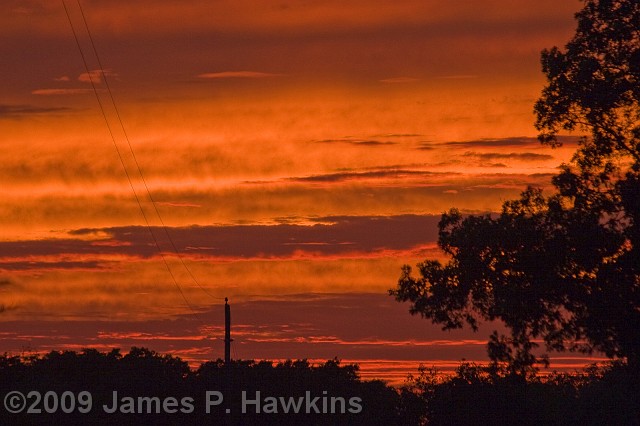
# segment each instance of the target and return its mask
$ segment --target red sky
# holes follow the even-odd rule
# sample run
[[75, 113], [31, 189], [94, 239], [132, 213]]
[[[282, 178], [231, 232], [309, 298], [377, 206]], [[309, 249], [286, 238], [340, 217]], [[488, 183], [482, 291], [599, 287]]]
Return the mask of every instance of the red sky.
[[[76, 0], [65, 0], [90, 71], [85, 69], [60, 0], [6, 0], [0, 6], [0, 55], [4, 58], [0, 104], [0, 196], [0, 288], [2, 305], [0, 352], [141, 345], [198, 360], [221, 357], [222, 296], [232, 300], [238, 358], [341, 358], [361, 362], [369, 377], [397, 377], [415, 369], [418, 362], [450, 366], [460, 359], [484, 359], [485, 333], [444, 333], [427, 321], [408, 316], [408, 306], [395, 303], [385, 292], [395, 286], [402, 265], [441, 256], [435, 245], [438, 214], [454, 206], [468, 213], [494, 211], [530, 184], [543, 186], [575, 147], [575, 136], [566, 135], [564, 149], [543, 148], [535, 138], [533, 106], [545, 82], [539, 66], [540, 50], [567, 42], [574, 30], [573, 14], [581, 7], [580, 1], [363, 1], [309, 0], [270, 2], [252, 0], [216, 1], [81, 1], [101, 62], [95, 59]], [[102, 102], [113, 139], [97, 104], [92, 81]], [[130, 186], [136, 190], [146, 216], [141, 213]], [[141, 168], [155, 207], [135, 165]], [[119, 111], [111, 104], [105, 76]]]

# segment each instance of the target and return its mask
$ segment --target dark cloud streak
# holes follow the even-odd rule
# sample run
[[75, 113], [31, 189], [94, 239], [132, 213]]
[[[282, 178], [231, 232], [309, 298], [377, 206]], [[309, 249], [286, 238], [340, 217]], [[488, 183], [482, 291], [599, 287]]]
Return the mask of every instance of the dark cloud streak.
[[[476, 148], [495, 148], [512, 147], [535, 146], [539, 146], [540, 144], [539, 140], [534, 137], [510, 137], [506, 138], [487, 138], [465, 141], [453, 141], [436, 144], [425, 144], [424, 146], [442, 145], [447, 146], [454, 146]], [[579, 137], [575, 136], [559, 136], [558, 141], [566, 145], [570, 145], [577, 144]]]
[[[438, 216], [400, 215], [396, 216], [341, 216], [317, 218], [314, 225], [279, 224], [275, 225], [191, 226], [166, 229], [179, 252], [220, 259], [290, 258], [302, 254], [319, 257], [353, 255], [365, 256], [386, 251], [404, 251], [436, 242]], [[157, 249], [150, 236], [148, 228], [141, 226], [126, 226], [100, 229], [78, 229], [69, 233], [79, 238], [26, 241], [0, 241], [0, 257], [5, 259], [0, 268], [11, 270], [21, 270], [43, 268], [98, 268], [102, 265], [95, 260], [81, 261], [64, 260], [55, 262], [30, 259], [38, 256], [62, 256], [81, 255], [85, 256], [118, 255], [147, 258], [157, 255]], [[159, 241], [163, 251], [171, 252], [171, 246], [162, 228], [152, 226], [151, 230]], [[107, 238], [91, 240], [92, 235], [106, 235]], [[23, 257], [30, 257], [29, 261], [24, 261]]]
[[550, 160], [554, 158], [553, 156], [545, 154], [529, 153], [530, 152], [520, 153], [499, 153], [495, 152], [483, 153], [471, 152], [467, 152], [463, 155], [466, 157], [472, 157], [477, 158], [484, 161], [488, 161], [502, 159], [511, 159], [525, 161], [533, 161]]
[[377, 146], [394, 145], [398, 144], [396, 142], [388, 141], [369, 140], [349, 139], [329, 139], [314, 141], [316, 143], [330, 144], [337, 143], [342, 143], [354, 145], [359, 146]]
[[340, 182], [354, 180], [392, 178], [397, 179], [411, 177], [430, 177], [436, 175], [444, 175], [448, 176], [452, 173], [442, 173], [416, 170], [400, 169], [394, 170], [379, 170], [359, 172], [342, 172], [308, 176], [304, 177], [295, 177], [289, 178], [286, 180], [296, 182]]
[[5, 118], [19, 118], [27, 116], [48, 114], [55, 113], [64, 113], [72, 111], [72, 108], [64, 107], [41, 107], [32, 105], [22, 104], [13, 105], [9, 104], [0, 104], [0, 119]]
[[71, 261], [49, 262], [30, 261], [4, 262], [0, 261], [0, 269], [10, 271], [19, 271], [36, 270], [40, 271], [45, 270], [49, 270], [72, 269], [77, 270], [81, 269], [88, 270], [92, 270], [101, 269], [103, 266], [101, 262], [95, 261]]

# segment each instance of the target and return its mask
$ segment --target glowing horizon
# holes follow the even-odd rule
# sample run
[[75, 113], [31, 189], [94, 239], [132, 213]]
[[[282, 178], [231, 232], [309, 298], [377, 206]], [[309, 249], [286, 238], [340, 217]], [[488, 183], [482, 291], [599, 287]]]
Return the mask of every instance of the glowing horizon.
[[[375, 359], [402, 360], [421, 344], [399, 345], [392, 342], [421, 342], [422, 328], [440, 332], [426, 321], [410, 318], [406, 307], [368, 297], [394, 287], [402, 265], [443, 256], [436, 248], [438, 215], [454, 206], [465, 213], [494, 212], [529, 185], [546, 187], [560, 164], [570, 159], [578, 135], [563, 135], [564, 147], [554, 150], [537, 143], [532, 107], [544, 83], [539, 64], [540, 50], [565, 43], [574, 30], [573, 14], [581, 3], [545, 1], [517, 5], [501, 0], [483, 2], [385, 1], [339, 3], [334, 0], [276, 5], [252, 0], [211, 2], [198, 0], [186, 6], [169, 0], [136, 2], [87, 0], [82, 2], [103, 69], [94, 56], [79, 10], [68, 4], [89, 69], [85, 69], [60, 2], [8, 0], [0, 8], [2, 54], [8, 61], [0, 104], [1, 182], [0, 285], [3, 320], [23, 331], [21, 337], [3, 338], [3, 351], [19, 351], [21, 345], [68, 348], [84, 344], [103, 345], [105, 321], [131, 328], [110, 343], [156, 343], [172, 353], [191, 354], [192, 346], [175, 343], [166, 347], [141, 332], [152, 322], [206, 314], [208, 320], [220, 297], [232, 295], [239, 304], [295, 300], [300, 295], [362, 295], [372, 312], [381, 306], [397, 322], [402, 311], [415, 331], [404, 339], [377, 336], [375, 328], [366, 329], [367, 338], [324, 341], [335, 355], [369, 362], [358, 346], [377, 346]], [[279, 349], [253, 333], [250, 347], [256, 357], [288, 358], [286, 344]], [[46, 340], [29, 331], [37, 318], [68, 339]], [[313, 359], [315, 340], [302, 334], [295, 353]], [[448, 353], [449, 360], [482, 356], [482, 349]], [[65, 320], [86, 324], [81, 333], [64, 332]], [[357, 328], [356, 313], [344, 317], [345, 327]], [[96, 94], [104, 104], [105, 118], [96, 104]]]

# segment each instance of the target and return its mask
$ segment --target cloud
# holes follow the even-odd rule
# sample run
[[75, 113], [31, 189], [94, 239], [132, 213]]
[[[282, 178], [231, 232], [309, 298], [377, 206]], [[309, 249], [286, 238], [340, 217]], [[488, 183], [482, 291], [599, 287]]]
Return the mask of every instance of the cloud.
[[16, 105], [0, 104], [0, 119], [5, 118], [15, 118], [32, 115], [47, 114], [51, 113], [66, 112], [72, 111], [72, 108], [64, 107], [41, 107], [30, 105]]
[[[168, 230], [175, 244], [183, 251], [198, 252], [210, 257], [251, 258], [280, 258], [295, 257], [299, 253], [306, 253], [316, 256], [350, 255], [356, 253], [363, 255], [390, 250], [408, 250], [435, 241], [439, 216], [431, 216], [403, 215], [390, 217], [346, 216], [317, 218], [317, 224], [311, 226], [293, 225], [289, 224], [267, 225], [206, 226], [175, 228]], [[111, 234], [115, 240], [129, 242], [142, 253], [147, 252], [144, 243], [148, 244], [148, 230], [140, 227], [122, 227], [102, 230]]]
[[377, 146], [396, 145], [396, 142], [388, 141], [369, 140], [359, 139], [354, 139], [345, 138], [341, 139], [326, 139], [314, 141], [312, 142], [319, 143], [327, 144], [340, 143], [349, 144], [357, 146]]
[[437, 149], [436, 148], [432, 142], [421, 142], [416, 149], [424, 151], [431, 151], [435, 149]]
[[[409, 177], [424, 177], [438, 175], [443, 175], [443, 173], [416, 170], [398, 169], [390, 169], [388, 170], [380, 170], [357, 172], [343, 172], [314, 175], [302, 177], [295, 177], [287, 178], [288, 181], [299, 182], [340, 182], [358, 180], [381, 179], [389, 178], [398, 179], [403, 179]], [[455, 173], [446, 173], [447, 177]]]
[[473, 79], [477, 79], [478, 77], [477, 75], [473, 75], [462, 74], [458, 75], [449, 75], [437, 77], [440, 79], [459, 80]]
[[200, 204], [184, 202], [174, 202], [168, 201], [166, 202], [157, 202], [155, 203], [156, 205], [173, 207], [179, 207], [196, 208], [200, 208], [203, 206]]
[[463, 156], [468, 157], [472, 157], [477, 158], [484, 161], [488, 161], [502, 159], [512, 159], [524, 161], [531, 161], [552, 160], [554, 157], [551, 155], [546, 154], [528, 153], [530, 152], [518, 153], [513, 152], [511, 153], [502, 153], [492, 152], [484, 153], [470, 152], [470, 151], [463, 154]]
[[[454, 2], [446, 5], [434, 0], [406, 0], [396, 5], [383, 0], [353, 0], [347, 4], [337, 0], [326, 0], [319, 2], [289, 2], [284, 5], [253, 0], [221, 0], [213, 3], [202, 0], [193, 0], [188, 8], [178, 8], [171, 0], [140, 0], [134, 10], [126, 3], [114, 2], [92, 5], [93, 17], [92, 22], [96, 30], [114, 32], [120, 30], [125, 34], [138, 33], [143, 30], [138, 23], [143, 22], [153, 22], [147, 31], [151, 34], [194, 31], [190, 36], [214, 29], [223, 33], [233, 32], [246, 36], [276, 32], [327, 32], [352, 28], [373, 28], [401, 26], [406, 27], [430, 27], [441, 22], [458, 31], [466, 30], [476, 32], [483, 23], [491, 30], [490, 24], [501, 29], [510, 24], [522, 31], [531, 31], [547, 24], [544, 28], [557, 26], [558, 14], [575, 12], [577, 6], [545, 0], [529, 5], [514, 6], [509, 2], [490, 0], [478, 5], [472, 2]], [[42, 16], [36, 23], [44, 25], [52, 12], [63, 13], [46, 2], [7, 0], [15, 10], [25, 11]]]
[[410, 77], [395, 77], [391, 78], [388, 78], [379, 80], [380, 82], [390, 84], [400, 84], [413, 83], [419, 81], [419, 79]]
[[[487, 363], [486, 339], [496, 324], [483, 324], [477, 334], [467, 330], [441, 331], [439, 327], [417, 316], [408, 315], [407, 305], [398, 303], [384, 293], [357, 292], [348, 294], [281, 294], [278, 299], [261, 299], [246, 301], [231, 298], [233, 350], [238, 358], [260, 360], [307, 359], [314, 364], [338, 356], [344, 363], [360, 363], [362, 376], [368, 379], [379, 378], [402, 381], [410, 371], [415, 373], [420, 363], [437, 366], [442, 371], [454, 371], [461, 358]], [[131, 346], [143, 346], [162, 353], [171, 353], [189, 362], [196, 369], [200, 363], [223, 357], [223, 332], [224, 303], [219, 301], [211, 302], [200, 314], [201, 321], [194, 321], [192, 314], [176, 315], [169, 320], [166, 316], [156, 319], [140, 319], [104, 320], [116, 312], [65, 320], [56, 315], [45, 319], [28, 317], [17, 320], [3, 320], [0, 326], [3, 350], [15, 354], [23, 353], [26, 345], [34, 352], [47, 352], [51, 350], [80, 350], [87, 348], [109, 351], [120, 347], [125, 354]], [[552, 357], [552, 367], [570, 370], [603, 359], [592, 356], [573, 355], [569, 357]]]
[[101, 262], [95, 261], [70, 261], [48, 262], [37, 261], [31, 260], [27, 261], [7, 262], [0, 260], [0, 270], [13, 271], [20, 271], [37, 270], [41, 272], [50, 270], [67, 269], [93, 271], [102, 268]]
[[37, 89], [32, 91], [31, 94], [36, 95], [46, 96], [69, 95], [82, 95], [90, 93], [93, 93], [93, 89], [81, 88], [70, 88], [66, 89], [60, 88], [51, 88], [49, 89]]
[[[291, 181], [284, 178], [263, 182], [216, 187], [206, 181], [202, 184], [178, 186], [171, 188], [153, 187], [153, 198], [158, 202], [177, 202], [201, 205], [200, 209], [158, 205], [165, 223], [172, 226], [182, 226], [194, 224], [209, 225], [213, 221], [224, 224], [275, 222], [273, 218], [293, 216], [297, 218], [322, 217], [329, 215], [396, 215], [401, 208], [403, 213], [438, 214], [454, 206], [466, 211], [486, 211], [498, 209], [504, 200], [516, 197], [529, 184], [548, 186], [550, 179], [522, 174], [503, 174], [471, 176], [460, 174], [412, 174], [400, 179], [392, 174], [385, 176], [316, 176], [316, 181]], [[102, 228], [143, 222], [129, 188], [122, 182], [108, 185], [95, 184], [74, 186], [58, 184], [47, 187], [24, 185], [5, 189], [5, 203], [0, 204], [0, 218], [13, 225], [4, 229], [4, 234], [20, 240], [26, 231], [42, 230], [36, 234], [41, 237], [51, 237], [43, 232], [47, 229], [74, 229], [80, 227]], [[454, 199], [441, 193], [450, 189], [458, 190], [462, 195]], [[506, 180], [509, 184], [509, 189], [494, 186]], [[146, 201], [143, 208], [151, 212], [152, 206]], [[159, 225], [157, 218], [151, 216], [152, 224]], [[29, 190], [29, 198], [21, 195]], [[476, 185], [485, 184], [484, 188]]]
[[[506, 147], [540, 146], [539, 140], [535, 137], [523, 137], [491, 138], [485, 138], [474, 140], [445, 142], [440, 145], [480, 148], [487, 147], [487, 148]], [[579, 140], [579, 136], [559, 136], [558, 141], [566, 145], [572, 145], [577, 144]]]
[[117, 77], [118, 74], [113, 72], [112, 70], [108, 69], [100, 70], [102, 69], [95, 69], [97, 70], [92, 70], [88, 72], [82, 73], [78, 76], [78, 81], [85, 83], [89, 83], [98, 84], [102, 83], [103, 77]]
[[435, 346], [449, 346], [486, 345], [486, 340], [469, 339], [465, 340], [398, 340], [388, 339], [390, 340], [374, 339], [344, 340], [335, 336], [282, 337], [261, 337], [257, 336], [247, 338], [244, 340], [258, 342], [275, 342], [282, 343], [284, 342], [297, 343], [322, 344], [327, 343], [339, 345], [347, 345], [388, 346], [392, 347], [397, 346], [424, 346], [428, 347]]
[[374, 135], [371, 137], [380, 137], [399, 138], [407, 138], [422, 137], [425, 135], [414, 133], [384, 133], [386, 134]]
[[[195, 226], [167, 228], [136, 226], [115, 227], [100, 229], [79, 229], [68, 232], [71, 238], [24, 241], [0, 241], [0, 268], [11, 270], [43, 268], [77, 268], [98, 267], [97, 260], [104, 256], [129, 256], [145, 258], [157, 256], [158, 250], [150, 236], [151, 230], [163, 251], [171, 253], [174, 245], [179, 252], [192, 256], [215, 259], [254, 259], [349, 256], [386, 256], [395, 251], [409, 251], [436, 242], [438, 216], [401, 215], [388, 217], [382, 216], [342, 216], [315, 218], [312, 226], [288, 224], [266, 225]], [[49, 257], [63, 255], [67, 257], [64, 261], [38, 260]], [[73, 256], [91, 256], [80, 261], [72, 260]], [[104, 236], [94, 240], [90, 239], [97, 235]], [[19, 258], [29, 257], [28, 262]]]
[[257, 79], [265, 78], [280, 77], [284, 75], [282, 74], [268, 73], [252, 71], [227, 71], [223, 72], [215, 72], [199, 74], [197, 78], [208, 79], [217, 79], [234, 78]]

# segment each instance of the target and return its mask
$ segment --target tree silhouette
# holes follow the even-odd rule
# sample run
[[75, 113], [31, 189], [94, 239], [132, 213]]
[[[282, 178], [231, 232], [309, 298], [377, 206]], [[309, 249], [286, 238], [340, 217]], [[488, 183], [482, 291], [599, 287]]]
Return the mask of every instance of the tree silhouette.
[[542, 67], [548, 82], [535, 106], [536, 124], [542, 143], [558, 147], [557, 134], [562, 131], [579, 131], [584, 135], [570, 164], [562, 164], [560, 173], [553, 178], [554, 193], [547, 197], [538, 188], [528, 188], [519, 199], [505, 202], [499, 215], [463, 216], [455, 208], [444, 214], [439, 224], [439, 245], [450, 259], [445, 265], [435, 261], [426, 261], [418, 265], [420, 276], [414, 277], [409, 266], [404, 266], [397, 288], [389, 291], [399, 301], [411, 301], [411, 314], [419, 314], [448, 329], [470, 325], [475, 331], [480, 320], [499, 320], [505, 324], [511, 334], [489, 336], [488, 353], [496, 365], [507, 365], [510, 373], [522, 375], [535, 371], [535, 363], [547, 363], [546, 355], [536, 354], [536, 339], [543, 339], [548, 350], [599, 350], [611, 357], [623, 358], [637, 373], [640, 366], [640, 4], [637, 0], [588, 0], [576, 17], [578, 25], [575, 35], [563, 51], [555, 47], [542, 52]]
[[[89, 412], [72, 409], [67, 411], [55, 408], [47, 412], [43, 400], [38, 403], [39, 413], [14, 413], [0, 409], [0, 424], [37, 425], [112, 425], [116, 424], [155, 425], [214, 424], [247, 425], [325, 425], [400, 425], [415, 424], [401, 404], [400, 393], [382, 381], [364, 381], [360, 379], [357, 364], [342, 365], [338, 358], [313, 366], [306, 360], [286, 361], [275, 364], [270, 361], [234, 360], [228, 366], [220, 359], [203, 363], [195, 370], [190, 369], [187, 363], [178, 357], [134, 346], [125, 356], [117, 348], [105, 354], [91, 348], [80, 351], [53, 351], [47, 354], [24, 357], [0, 355], [0, 398], [16, 390], [27, 396], [30, 392], [78, 395], [89, 392], [92, 400]], [[114, 390], [118, 397], [138, 401], [141, 397], [145, 402], [134, 413], [102, 408], [114, 406]], [[207, 392], [220, 392], [225, 400], [207, 410]], [[160, 408], [166, 399], [175, 399], [172, 413]], [[243, 393], [251, 400], [261, 400], [244, 410]], [[75, 407], [88, 406], [78, 399]], [[29, 406], [34, 402], [34, 397], [29, 397]], [[185, 397], [191, 404], [182, 403]]]

